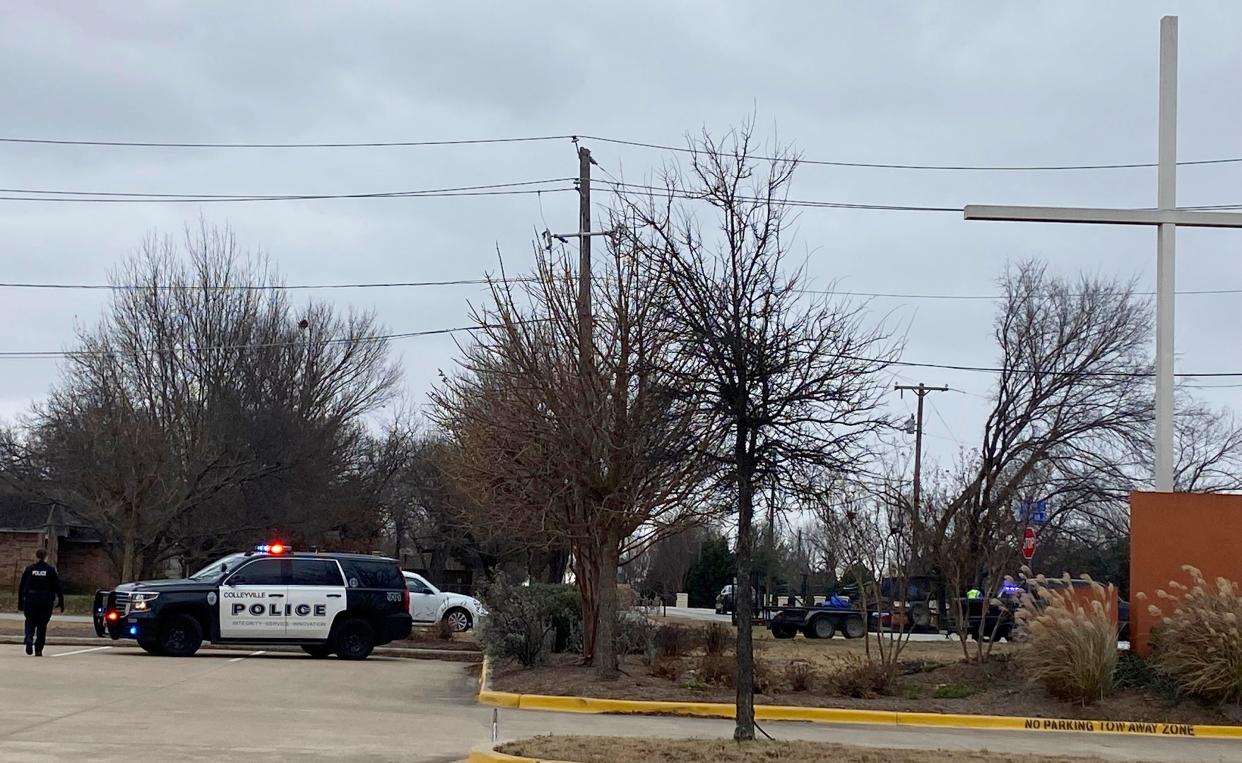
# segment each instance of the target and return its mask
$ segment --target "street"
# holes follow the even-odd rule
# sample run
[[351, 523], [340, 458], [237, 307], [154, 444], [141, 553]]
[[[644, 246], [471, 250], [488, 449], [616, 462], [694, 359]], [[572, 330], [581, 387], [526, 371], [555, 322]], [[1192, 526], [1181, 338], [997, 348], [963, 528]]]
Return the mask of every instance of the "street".
[[[44, 658], [28, 658], [14, 645], [0, 650], [0, 708], [0, 761], [54, 761], [67, 759], [191, 761], [245, 758], [266, 761], [304, 759], [446, 763], [463, 759], [471, 747], [489, 740], [493, 709], [475, 703], [476, 683], [462, 664], [379, 658], [358, 662], [317, 660], [294, 654], [205, 650], [190, 660], [152, 657], [127, 646], [50, 646]], [[1151, 737], [944, 730], [938, 729], [767, 723], [763, 728], [778, 739], [807, 739], [873, 746], [956, 750], [977, 749], [1092, 755], [1119, 760], [1186, 761], [1242, 761], [1242, 748], [1232, 742]], [[729, 737], [732, 721], [668, 717], [590, 716], [499, 709], [500, 739], [555, 733]]]

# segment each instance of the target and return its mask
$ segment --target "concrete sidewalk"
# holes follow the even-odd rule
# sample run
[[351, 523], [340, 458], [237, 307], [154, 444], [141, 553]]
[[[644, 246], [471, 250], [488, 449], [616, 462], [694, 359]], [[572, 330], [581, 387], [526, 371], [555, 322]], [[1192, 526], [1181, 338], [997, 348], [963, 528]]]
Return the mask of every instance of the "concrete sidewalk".
[[[55, 613], [52, 618], [51, 623], [84, 623], [89, 624], [93, 622], [91, 616], [70, 615]], [[20, 613], [10, 613], [0, 613], [0, 620], [24, 621], [24, 615]]]

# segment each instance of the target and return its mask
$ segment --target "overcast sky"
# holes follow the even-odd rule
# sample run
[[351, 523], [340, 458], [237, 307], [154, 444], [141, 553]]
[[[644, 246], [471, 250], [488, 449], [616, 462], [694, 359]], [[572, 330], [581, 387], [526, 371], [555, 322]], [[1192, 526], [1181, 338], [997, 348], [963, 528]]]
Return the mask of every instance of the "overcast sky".
[[[504, 3], [317, 2], [175, 3], [8, 3], [0, 7], [0, 71], [5, 99], [0, 137], [187, 142], [337, 142], [445, 140], [573, 133], [675, 145], [701, 126], [719, 131], [755, 112], [764, 132], [774, 126], [809, 159], [889, 163], [1013, 165], [1154, 162], [1159, 17], [1180, 14], [1179, 159], [1242, 157], [1242, 3], [967, 3], [750, 2]], [[151, 230], [175, 233], [197, 217], [232, 226], [244, 245], [268, 252], [290, 284], [475, 278], [495, 267], [498, 246], [511, 270], [528, 263], [531, 231], [576, 229], [576, 199], [572, 192], [517, 196], [206, 204], [97, 204], [0, 201], [1, 281], [97, 283]], [[0, 183], [4, 188], [214, 194], [322, 194], [425, 189], [556, 178], [577, 174], [569, 141], [474, 146], [365, 149], [251, 150], [0, 145]], [[1137, 228], [968, 222], [955, 213], [804, 210], [797, 229], [815, 283], [856, 291], [964, 295], [990, 295], [1007, 261], [1035, 256], [1055, 271], [1131, 275], [1153, 288], [1155, 231]], [[805, 167], [794, 180], [796, 198], [958, 208], [967, 203], [1154, 206], [1155, 170], [981, 173]], [[989, 300], [875, 299], [873, 310], [909, 327], [905, 361], [995, 366]], [[0, 290], [0, 350], [57, 350], [71, 347], [75, 322], [94, 322], [108, 299], [103, 292]], [[1239, 371], [1239, 295], [1185, 296], [1177, 305], [1178, 371]], [[949, 385], [962, 392], [936, 395], [927, 413], [928, 451], [943, 459], [979, 437], [992, 378], [985, 373], [908, 370], [902, 381]], [[323, 299], [374, 309], [397, 332], [464, 326], [474, 286], [322, 292]], [[1178, 234], [1178, 289], [1242, 288], [1242, 232], [1187, 230]], [[0, 413], [11, 417], [45, 394], [58, 373], [56, 360], [0, 360]], [[1181, 169], [1177, 199], [1183, 204], [1242, 204], [1242, 163]], [[453, 365], [453, 340], [435, 336], [398, 341], [410, 397], [421, 402], [438, 369]], [[586, 141], [604, 170], [636, 179], [670, 158], [659, 151]], [[1242, 389], [1202, 392], [1216, 404], [1242, 404]], [[904, 414], [910, 403], [892, 395], [894, 411]]]

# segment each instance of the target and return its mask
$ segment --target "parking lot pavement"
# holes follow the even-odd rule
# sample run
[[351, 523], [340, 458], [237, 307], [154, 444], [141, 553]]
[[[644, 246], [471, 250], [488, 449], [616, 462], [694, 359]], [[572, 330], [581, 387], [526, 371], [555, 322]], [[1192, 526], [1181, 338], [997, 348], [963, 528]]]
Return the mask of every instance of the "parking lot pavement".
[[[471, 747], [489, 740], [493, 709], [474, 703], [475, 682], [462, 664], [378, 657], [362, 662], [315, 660], [299, 654], [205, 650], [190, 659], [159, 658], [124, 646], [48, 647], [45, 658], [27, 658], [18, 646], [0, 646], [0, 761], [57, 761], [82, 758], [98, 761], [309, 760], [449, 762], [463, 760]], [[1236, 742], [1094, 735], [964, 731], [943, 729], [764, 723], [764, 729], [778, 739], [808, 739], [860, 745], [934, 750], [982, 749], [1100, 756], [1110, 760], [1239, 761], [1242, 751]], [[549, 733], [685, 737], [731, 737], [732, 721], [694, 718], [606, 716], [498, 710], [502, 740]]]
[[158, 658], [129, 647], [48, 647], [43, 658], [26, 657], [18, 646], [0, 646], [0, 761], [56, 761], [68, 759], [151, 761], [222, 760], [226, 759], [285, 760], [292, 758], [344, 760], [457, 761], [472, 747], [490, 737], [490, 710], [474, 704], [475, 684], [461, 664], [374, 657], [366, 661], [314, 660], [303, 655], [204, 650], [191, 659]]

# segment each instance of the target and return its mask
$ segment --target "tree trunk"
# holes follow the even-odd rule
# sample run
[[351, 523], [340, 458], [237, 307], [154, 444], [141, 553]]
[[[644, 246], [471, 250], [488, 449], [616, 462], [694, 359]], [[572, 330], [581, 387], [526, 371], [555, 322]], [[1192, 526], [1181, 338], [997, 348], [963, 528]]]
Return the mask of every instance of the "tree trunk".
[[755, 737], [753, 682], [752, 606], [753, 602], [751, 579], [752, 557], [753, 472], [753, 468], [747, 446], [747, 432], [740, 426], [736, 434], [735, 461], [737, 469], [738, 503], [738, 534], [736, 548], [735, 608], [737, 624], [736, 659], [737, 664], [736, 687], [736, 722], [734, 734], [735, 741], [753, 741]]
[[122, 541], [121, 576], [122, 582], [129, 582], [135, 580], [135, 575], [137, 548], [136, 510], [131, 505]]
[[547, 574], [546, 582], [553, 584], [563, 584], [569, 561], [569, 552], [563, 549], [560, 549], [549, 552]]
[[576, 544], [573, 551], [575, 580], [579, 593], [583, 635], [583, 664], [592, 664], [597, 646], [597, 633], [599, 604], [598, 573], [598, 561], [595, 557], [594, 550], [583, 544]]
[[447, 565], [448, 557], [448, 549], [441, 538], [433, 547], [428, 568], [428, 575], [435, 584], [442, 587], [445, 576], [445, 569]]
[[594, 658], [596, 677], [605, 680], [615, 679], [619, 675], [614, 627], [618, 621], [618, 596], [617, 585], [618, 553], [618, 542], [606, 536], [599, 554], [598, 595], [597, 623]]

